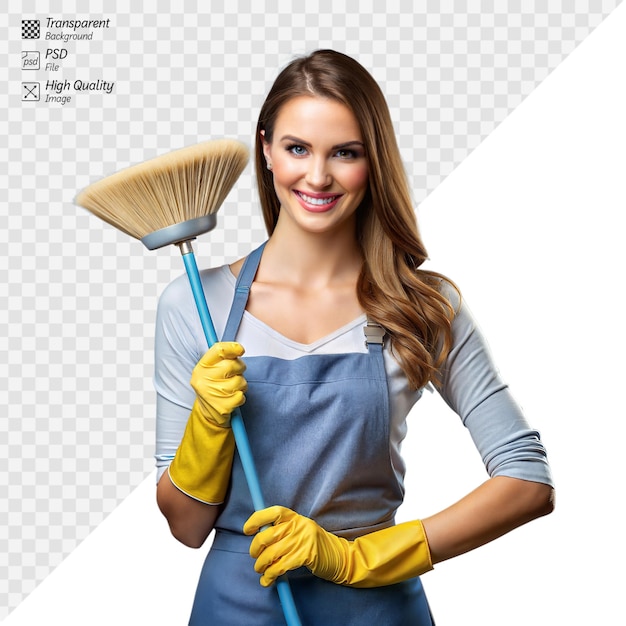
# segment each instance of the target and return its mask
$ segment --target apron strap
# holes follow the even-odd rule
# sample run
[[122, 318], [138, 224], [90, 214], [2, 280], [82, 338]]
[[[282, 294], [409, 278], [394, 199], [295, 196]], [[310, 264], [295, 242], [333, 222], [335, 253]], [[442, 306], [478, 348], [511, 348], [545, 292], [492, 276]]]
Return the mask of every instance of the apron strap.
[[248, 298], [251, 285], [255, 277], [266, 242], [248, 255], [245, 260], [236, 282], [234, 296], [226, 326], [222, 337], [222, 341], [234, 341], [244, 313]]

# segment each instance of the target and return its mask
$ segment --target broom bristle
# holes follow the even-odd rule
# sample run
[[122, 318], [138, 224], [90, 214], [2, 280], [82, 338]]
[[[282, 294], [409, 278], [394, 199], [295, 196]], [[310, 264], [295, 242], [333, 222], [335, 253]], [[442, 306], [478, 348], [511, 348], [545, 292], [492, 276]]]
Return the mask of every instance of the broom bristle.
[[176, 150], [122, 170], [96, 182], [83, 190], [76, 198], [76, 203], [118, 229], [135, 238], [140, 239], [158, 230], [193, 219], [213, 214], [218, 210], [248, 162], [249, 152], [244, 143], [231, 139], [217, 139]]

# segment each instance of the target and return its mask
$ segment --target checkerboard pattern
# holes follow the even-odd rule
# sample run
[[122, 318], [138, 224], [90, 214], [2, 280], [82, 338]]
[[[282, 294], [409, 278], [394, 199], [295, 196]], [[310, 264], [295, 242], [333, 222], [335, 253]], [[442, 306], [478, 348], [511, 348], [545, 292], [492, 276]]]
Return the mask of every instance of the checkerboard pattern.
[[[214, 137], [236, 137], [251, 145], [257, 112], [277, 71], [296, 55], [321, 47], [331, 47], [356, 57], [380, 83], [388, 98], [417, 206], [620, 2], [616, 0], [557, 2], [466, 3], [464, 11], [451, 1], [415, 3], [403, 1], [312, 0], [295, 12], [291, 2], [212, 1], [210, 11], [202, 2], [190, 0], [178, 9], [160, 1], [159, 8], [132, 11], [122, 2], [93, 0], [86, 15], [78, 0], [53, 0], [40, 15], [35, 0], [25, 0], [0, 15], [0, 50], [10, 63], [0, 66], [0, 247], [5, 253], [0, 271], [0, 620], [103, 520], [152, 469], [155, 401], [152, 385], [154, 320], [158, 296], [168, 282], [184, 272], [177, 249], [151, 251], [72, 204], [77, 191], [104, 175], [172, 149]], [[245, 254], [264, 234], [250, 165], [220, 210], [218, 229], [200, 239], [196, 246], [199, 266], [217, 265]], [[26, 78], [20, 66], [23, 16], [40, 19], [102, 16], [111, 20], [111, 28], [94, 32], [93, 40], [63, 43], [69, 52], [58, 73], [42, 69]], [[115, 81], [114, 93], [72, 93], [71, 103], [45, 103], [45, 81], [54, 79]], [[42, 82], [42, 99], [38, 104], [20, 101], [23, 79]]]
[[22, 20], [22, 39], [40, 39], [40, 20]]

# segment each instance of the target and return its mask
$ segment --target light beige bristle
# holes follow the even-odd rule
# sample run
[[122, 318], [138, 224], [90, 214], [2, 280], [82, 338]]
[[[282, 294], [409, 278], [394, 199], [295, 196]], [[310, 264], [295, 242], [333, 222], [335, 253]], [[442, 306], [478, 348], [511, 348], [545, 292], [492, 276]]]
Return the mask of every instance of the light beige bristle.
[[243, 143], [230, 139], [217, 139], [176, 150], [122, 170], [90, 185], [77, 196], [76, 203], [123, 232], [138, 239], [163, 228], [215, 213], [220, 207], [248, 162], [249, 151]]

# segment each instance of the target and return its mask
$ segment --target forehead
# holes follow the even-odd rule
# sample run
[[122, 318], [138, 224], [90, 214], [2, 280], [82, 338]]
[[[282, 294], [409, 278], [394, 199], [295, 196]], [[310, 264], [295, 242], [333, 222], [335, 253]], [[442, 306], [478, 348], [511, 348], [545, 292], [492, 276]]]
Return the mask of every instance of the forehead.
[[300, 96], [291, 99], [284, 104], [279, 111], [274, 128], [274, 139], [279, 140], [286, 134], [309, 140], [320, 140], [332, 137], [333, 144], [342, 141], [362, 140], [359, 123], [351, 110], [346, 106], [336, 100], [315, 96]]

